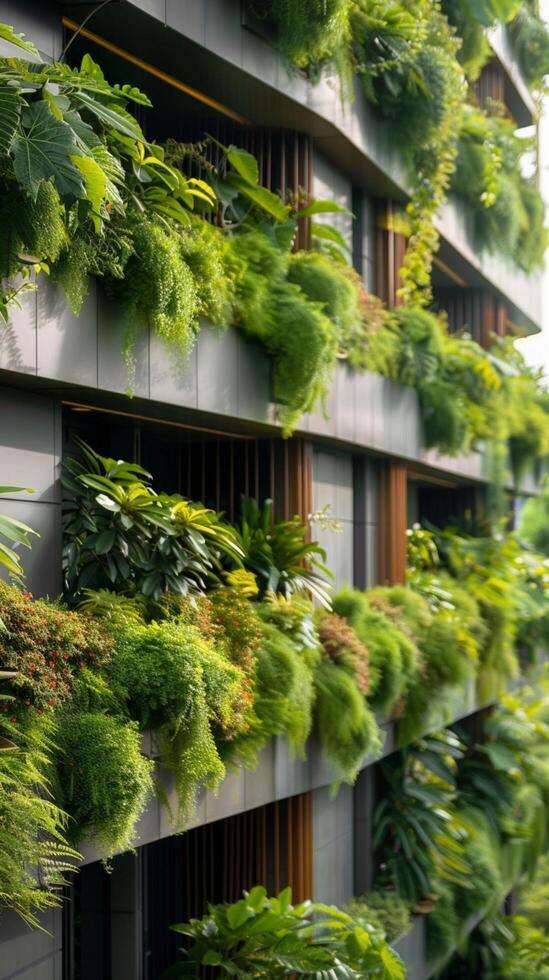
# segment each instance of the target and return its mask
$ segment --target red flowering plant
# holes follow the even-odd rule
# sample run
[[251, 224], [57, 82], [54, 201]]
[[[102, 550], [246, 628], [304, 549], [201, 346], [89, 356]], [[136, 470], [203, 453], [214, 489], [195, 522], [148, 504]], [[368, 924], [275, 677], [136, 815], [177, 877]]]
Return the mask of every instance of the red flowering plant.
[[261, 622], [253, 606], [245, 596], [230, 588], [218, 588], [211, 592], [208, 597], [211, 607], [211, 618], [213, 623], [221, 632], [229, 659], [243, 670], [252, 688], [255, 680], [257, 652], [262, 640]]
[[74, 680], [82, 668], [99, 668], [109, 659], [113, 641], [105, 633], [100, 623], [85, 615], [68, 611], [57, 603], [44, 600], [33, 600], [31, 594], [0, 581], [0, 669], [18, 672], [9, 682], [10, 692], [14, 699], [2, 703], [0, 710], [8, 715], [14, 725], [27, 710], [34, 709], [40, 713], [53, 711], [65, 701], [71, 692]]

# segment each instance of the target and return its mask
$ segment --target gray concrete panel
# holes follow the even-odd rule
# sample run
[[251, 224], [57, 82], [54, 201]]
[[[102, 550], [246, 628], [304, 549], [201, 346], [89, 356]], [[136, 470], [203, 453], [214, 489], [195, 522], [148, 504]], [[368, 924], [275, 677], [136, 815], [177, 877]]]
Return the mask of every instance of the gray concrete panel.
[[95, 281], [91, 281], [89, 293], [78, 316], [74, 315], [68, 305], [62, 292], [44, 278], [40, 283], [37, 295], [37, 371], [40, 376], [68, 382], [89, 387], [97, 387], [97, 298]]
[[[25, 496], [31, 502], [44, 501], [60, 503], [60, 490], [57, 480], [59, 475], [61, 431], [59, 406], [54, 400], [14, 389], [0, 388], [0, 453], [1, 475], [0, 482], [14, 486], [28, 487], [34, 490], [33, 496]], [[24, 499], [21, 494], [11, 494], [16, 501]]]
[[20, 294], [19, 305], [13, 305], [9, 322], [0, 321], [0, 368], [12, 371], [28, 374], [36, 374], [37, 368], [37, 335], [36, 331], [37, 311], [37, 289], [31, 289]]

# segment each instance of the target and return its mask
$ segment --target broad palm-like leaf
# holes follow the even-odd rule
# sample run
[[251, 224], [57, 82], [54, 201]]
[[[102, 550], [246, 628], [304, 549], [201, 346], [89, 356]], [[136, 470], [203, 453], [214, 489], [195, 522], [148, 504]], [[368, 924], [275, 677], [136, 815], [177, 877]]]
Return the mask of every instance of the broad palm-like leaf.
[[294, 592], [307, 591], [325, 608], [330, 608], [330, 572], [325, 565], [326, 553], [317, 543], [306, 541], [307, 528], [297, 516], [287, 521], [272, 523], [272, 500], [266, 500], [261, 508], [252, 498], [243, 498], [241, 508], [241, 524], [239, 530], [239, 543], [242, 550], [244, 567], [256, 575], [261, 597], [272, 591], [288, 597]]
[[[0, 514], [0, 565], [6, 569], [8, 573], [16, 578], [22, 578], [24, 574], [19, 555], [10, 545], [22, 546], [31, 549], [30, 535], [39, 537], [38, 533], [22, 522], [8, 516]], [[23, 488], [11, 486], [0, 486], [0, 494], [22, 492]], [[26, 492], [32, 492], [28, 487]]]

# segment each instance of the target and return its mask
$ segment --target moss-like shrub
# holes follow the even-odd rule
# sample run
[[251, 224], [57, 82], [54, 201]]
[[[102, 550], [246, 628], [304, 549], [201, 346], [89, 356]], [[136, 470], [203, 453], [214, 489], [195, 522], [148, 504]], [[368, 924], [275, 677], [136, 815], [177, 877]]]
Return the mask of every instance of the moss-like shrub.
[[20, 264], [19, 255], [26, 254], [30, 260], [54, 262], [59, 256], [63, 248], [69, 241], [63, 217], [63, 211], [58, 192], [50, 180], [41, 180], [36, 199], [11, 188], [9, 193], [3, 191], [0, 196], [0, 277], [5, 278], [12, 276], [18, 271]]
[[289, 637], [272, 624], [264, 622], [262, 640], [258, 653], [254, 708], [259, 724], [254, 731], [252, 726], [251, 736], [259, 745], [264, 744], [265, 739], [272, 736], [286, 736], [295, 754], [304, 758], [305, 744], [312, 728], [312, 712], [314, 695], [311, 669], [305, 652], [299, 650]]
[[367, 755], [376, 753], [380, 746], [379, 730], [374, 716], [364, 697], [360, 692], [354, 679], [343, 669], [324, 658], [315, 670], [314, 679], [316, 694], [316, 715], [318, 732], [323, 752], [335, 766], [341, 779], [351, 783], [355, 780], [361, 764]]
[[465, 402], [454, 384], [441, 380], [422, 385], [419, 389], [420, 401], [424, 426], [425, 446], [430, 447], [436, 447], [439, 451], [450, 455], [458, 453], [464, 448], [468, 431], [468, 419]]
[[345, 266], [340, 266], [321, 253], [300, 251], [291, 256], [288, 271], [288, 280], [299, 286], [309, 301], [321, 303], [324, 312], [336, 326], [339, 345], [343, 350], [348, 350], [364, 329], [359, 302], [359, 295], [356, 285], [350, 276], [345, 274]]
[[283, 54], [290, 62], [299, 67], [306, 67], [313, 62], [332, 56], [347, 36], [349, 17], [352, 6], [351, 0], [303, 0], [299, 4], [292, 0], [257, 0], [253, 8], [273, 19], [278, 29], [278, 43]]
[[200, 604], [209, 603], [213, 623], [218, 627], [217, 642], [224, 642], [229, 660], [241, 669], [252, 685], [255, 679], [257, 654], [262, 638], [262, 629], [257, 611], [247, 598], [230, 589], [219, 588], [210, 593], [208, 599], [201, 599]]
[[411, 913], [409, 904], [399, 896], [397, 892], [392, 890], [376, 889], [363, 896], [355, 898], [343, 908], [352, 918], [367, 925], [371, 925], [385, 933], [386, 941], [391, 942], [405, 935], [411, 928]]
[[368, 691], [369, 685], [368, 660], [369, 656], [366, 647], [361, 643], [356, 634], [343, 617], [331, 613], [321, 612], [317, 618], [318, 633], [320, 642], [326, 654], [333, 662], [349, 672], [350, 676], [354, 678], [360, 691], [364, 694]]
[[122, 291], [130, 323], [145, 318], [158, 336], [183, 356], [187, 355], [193, 346], [196, 335], [197, 295], [193, 274], [181, 254], [180, 235], [175, 231], [170, 231], [156, 219], [134, 216], [130, 224], [133, 244], [133, 253], [126, 265]]
[[[413, 661], [413, 648], [407, 636], [400, 630], [383, 614], [372, 609], [365, 594], [353, 589], [343, 589], [335, 596], [333, 604], [334, 612], [346, 619], [368, 651], [370, 679], [369, 699], [372, 705], [380, 711], [389, 712], [404, 693], [407, 681], [405, 664]], [[405, 658], [403, 662], [403, 650]]]
[[143, 757], [140, 750], [140, 735], [136, 724], [95, 712], [79, 712], [65, 711], [61, 716], [56, 737], [60, 752], [58, 771], [60, 795], [64, 806], [72, 818], [70, 829], [72, 839], [77, 843], [88, 837], [110, 854], [133, 847], [135, 825], [152, 790], [152, 763]]
[[196, 289], [196, 313], [205, 317], [218, 328], [226, 328], [232, 323], [235, 300], [236, 272], [231, 261], [232, 252], [229, 238], [213, 225], [203, 220], [194, 220], [189, 231], [181, 234], [180, 245], [181, 255], [192, 273]]
[[209, 642], [193, 627], [181, 621], [174, 620], [145, 626], [127, 626], [116, 631], [116, 649], [109, 671], [111, 688], [116, 699], [128, 717], [137, 722], [141, 730], [150, 726], [159, 732], [162, 762], [174, 770], [181, 817], [189, 812], [197, 786], [202, 782], [213, 785], [223, 778], [225, 770], [216, 748], [212, 725], [217, 726], [221, 733], [233, 737], [247, 727], [246, 714], [249, 703], [249, 695], [243, 673]]
[[270, 308], [272, 286], [285, 280], [288, 264], [288, 254], [274, 245], [265, 235], [258, 231], [251, 231], [235, 235], [231, 240], [231, 247], [235, 260], [240, 266], [236, 304], [237, 323], [250, 335], [258, 338], [267, 344], [270, 327], [268, 316]]
[[323, 312], [321, 305], [308, 302], [300, 289], [292, 284], [284, 283], [273, 290], [270, 310], [266, 315], [270, 317], [271, 329], [265, 344], [275, 357], [274, 372], [274, 397], [280, 406], [279, 413], [285, 435], [290, 433], [303, 413], [313, 411], [318, 400], [323, 401], [327, 395], [334, 368], [338, 345], [335, 327]]
[[285, 434], [291, 432], [301, 414], [313, 410], [317, 401], [326, 395], [334, 366], [338, 347], [337, 328], [324, 313], [321, 303], [310, 301], [298, 286], [287, 280], [289, 256], [260, 232], [247, 232], [234, 237], [233, 248], [244, 269], [238, 281], [237, 306], [238, 322], [247, 333], [260, 339], [274, 358], [274, 393]]

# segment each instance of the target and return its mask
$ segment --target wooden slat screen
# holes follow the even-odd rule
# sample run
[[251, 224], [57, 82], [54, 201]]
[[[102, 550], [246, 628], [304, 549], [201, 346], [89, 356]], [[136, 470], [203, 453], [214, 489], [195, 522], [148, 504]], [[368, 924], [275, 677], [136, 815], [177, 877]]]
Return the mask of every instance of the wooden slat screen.
[[174, 961], [181, 938], [170, 933], [168, 927], [175, 922], [203, 916], [209, 903], [238, 901], [244, 891], [258, 884], [264, 885], [270, 895], [276, 893], [288, 885], [292, 887], [294, 902], [300, 902], [312, 896], [312, 797], [309, 792], [255, 809], [155, 843], [146, 849], [145, 876], [147, 899], [145, 905], [145, 980], [155, 980]]
[[439, 288], [434, 289], [434, 298], [436, 306], [447, 313], [449, 333], [457, 333], [463, 331], [470, 333], [474, 340], [486, 349], [491, 346], [493, 335], [504, 337], [507, 331], [508, 313], [506, 304], [488, 290], [481, 288]]
[[[305, 203], [310, 201], [313, 191], [313, 144], [311, 135], [296, 131], [272, 127], [242, 127], [223, 119], [200, 119], [183, 125], [177, 136], [185, 142], [198, 142], [203, 140], [205, 132], [211, 134], [222, 145], [234, 144], [254, 155], [258, 161], [260, 183], [268, 189], [280, 195], [287, 202], [298, 199]], [[295, 249], [306, 249], [310, 247], [310, 218], [299, 220]], [[222, 149], [212, 142], [204, 147], [204, 155], [209, 162], [217, 166], [222, 157]], [[207, 179], [207, 171], [201, 169], [196, 162], [191, 162], [190, 174]]]
[[[267, 439], [232, 440], [226, 439], [199, 441], [182, 437], [176, 448], [178, 458], [178, 484], [175, 489], [183, 495], [203, 502], [208, 506], [225, 512], [231, 521], [237, 519], [241, 495], [256, 497], [261, 502], [268, 497], [273, 500], [275, 518], [288, 519], [296, 515], [306, 521], [312, 510], [312, 446], [298, 436], [291, 440]], [[143, 465], [148, 466], [146, 444], [142, 457]]]
[[406, 565], [407, 492], [407, 471], [403, 464], [391, 461], [381, 463], [379, 469], [378, 500], [378, 574], [380, 584], [387, 585], [401, 584], [405, 583]]
[[395, 212], [395, 207], [390, 200], [379, 204], [377, 218], [375, 268], [376, 294], [389, 306], [398, 306], [402, 302], [398, 292], [402, 285], [400, 273], [406, 250], [406, 241], [404, 236], [396, 231], [391, 227]]
[[495, 60], [491, 60], [484, 67], [479, 77], [473, 85], [473, 89], [479, 104], [483, 109], [487, 110], [494, 109], [494, 103], [505, 104], [505, 78], [504, 71], [499, 62]]

